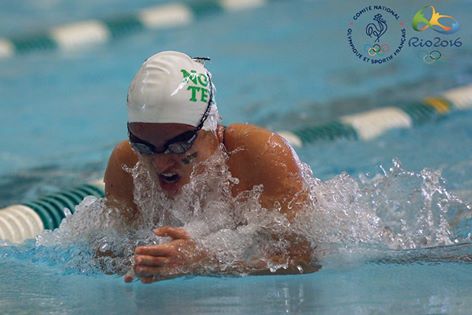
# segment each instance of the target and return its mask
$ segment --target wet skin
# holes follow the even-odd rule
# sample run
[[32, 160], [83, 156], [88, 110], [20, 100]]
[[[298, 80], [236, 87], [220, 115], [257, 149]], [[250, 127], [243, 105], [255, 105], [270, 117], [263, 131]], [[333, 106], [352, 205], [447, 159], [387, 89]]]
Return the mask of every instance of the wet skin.
[[[123, 165], [133, 167], [140, 159], [169, 198], [178, 198], [181, 188], [190, 181], [190, 176], [195, 167], [203, 167], [201, 163], [210, 157], [223, 143], [228, 155], [227, 163], [232, 176], [239, 179], [239, 183], [232, 186], [232, 193], [234, 197], [241, 192], [249, 190], [256, 185], [263, 185], [264, 189], [259, 201], [264, 208], [271, 209], [281, 206], [280, 210], [291, 221], [302, 208], [308, 194], [304, 186], [296, 154], [280, 136], [265, 129], [247, 124], [235, 124], [227, 127], [223, 136], [222, 127], [216, 132], [200, 130], [194, 144], [187, 152], [180, 154], [162, 154], [144, 155], [134, 152], [128, 141], [123, 141], [115, 147], [110, 158], [104, 178], [106, 199], [109, 205], [122, 210], [123, 220], [130, 221], [139, 211], [133, 200], [133, 180], [130, 174], [123, 169]], [[198, 273], [202, 266], [212, 266], [212, 270], [218, 270], [217, 263], [208, 252], [198, 247], [182, 227], [160, 227], [153, 232], [160, 236], [167, 236], [172, 239], [169, 243], [136, 247], [135, 252], [135, 276], [145, 283], [185, 274]], [[180, 124], [134, 123], [129, 126], [134, 135], [160, 148], [169, 140], [195, 127]], [[310, 263], [312, 252], [308, 242], [294, 235], [277, 235], [290, 241], [292, 245], [289, 251], [290, 261], [288, 272], [299, 273], [297, 266], [303, 266], [305, 271], [314, 271]], [[250, 264], [239, 266], [234, 272], [263, 272], [267, 269], [261, 259]], [[284, 261], [288, 257], [270, 257], [274, 261]], [[130, 274], [124, 277], [126, 282], [133, 280], [134, 276]], [[205, 169], [197, 169], [198, 173]]]

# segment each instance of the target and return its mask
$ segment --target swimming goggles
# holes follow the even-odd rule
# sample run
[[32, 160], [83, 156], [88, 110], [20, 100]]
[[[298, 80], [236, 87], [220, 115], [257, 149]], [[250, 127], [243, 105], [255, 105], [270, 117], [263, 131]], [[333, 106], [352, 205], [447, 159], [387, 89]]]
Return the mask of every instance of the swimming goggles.
[[131, 132], [129, 125], [129, 122], [127, 125], [129, 140], [132, 147], [138, 152], [144, 155], [161, 154], [181, 154], [187, 152], [192, 146], [197, 137], [198, 131], [202, 128], [204, 123], [208, 117], [213, 99], [213, 88], [211, 82], [210, 75], [207, 73], [210, 84], [210, 91], [209, 100], [205, 111], [199, 123], [194, 130], [187, 131], [167, 141], [162, 147], [158, 147], [138, 137]]

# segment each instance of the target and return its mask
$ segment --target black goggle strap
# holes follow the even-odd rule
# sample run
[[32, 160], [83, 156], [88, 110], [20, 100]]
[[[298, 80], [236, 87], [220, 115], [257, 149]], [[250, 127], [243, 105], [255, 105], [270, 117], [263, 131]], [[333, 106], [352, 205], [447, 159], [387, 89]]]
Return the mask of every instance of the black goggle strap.
[[207, 76], [208, 78], [210, 91], [209, 100], [205, 111], [201, 119], [199, 124], [196, 128], [195, 131], [196, 131], [200, 130], [203, 126], [204, 123], [208, 117], [211, 109], [211, 106], [213, 102], [213, 87], [210, 74], [211, 73], [207, 72]]
[[205, 65], [206, 60], [207, 61], [209, 61], [212, 59], [208, 57], [204, 57], [196, 56], [194, 57], [192, 57], [192, 59], [204, 65]]
[[[212, 85], [210, 73], [207, 70], [207, 75], [209, 82], [210, 92], [209, 101], [206, 109], [204, 114], [203, 115], [198, 126], [196, 127], [195, 131], [197, 131], [201, 129], [209, 114], [211, 107], [212, 102], [213, 104], [213, 85]], [[200, 63], [204, 66], [205, 66], [205, 62], [211, 60], [211, 58], [202, 56], [196, 56], [192, 57], [192, 59]]]

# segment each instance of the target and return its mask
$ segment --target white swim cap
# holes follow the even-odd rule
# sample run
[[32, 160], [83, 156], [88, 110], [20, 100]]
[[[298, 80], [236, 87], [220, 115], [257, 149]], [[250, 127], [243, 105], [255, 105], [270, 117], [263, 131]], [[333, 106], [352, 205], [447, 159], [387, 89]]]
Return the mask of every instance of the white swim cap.
[[174, 51], [165, 51], [153, 55], [145, 61], [132, 81], [128, 91], [127, 103], [128, 107], [128, 122], [165, 123], [179, 123], [198, 126], [204, 115], [209, 114], [202, 128], [208, 130], [216, 130], [219, 117], [214, 97], [215, 90], [211, 80], [211, 75], [200, 60], [193, 59], [186, 54]]

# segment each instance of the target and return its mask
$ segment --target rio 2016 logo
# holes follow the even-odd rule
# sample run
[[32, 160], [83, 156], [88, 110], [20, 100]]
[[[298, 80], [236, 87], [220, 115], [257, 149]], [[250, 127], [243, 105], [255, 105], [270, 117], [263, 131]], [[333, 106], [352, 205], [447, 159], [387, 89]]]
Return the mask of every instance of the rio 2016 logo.
[[[449, 15], [440, 14], [433, 5], [427, 5], [415, 13], [412, 20], [412, 28], [418, 32], [424, 32], [429, 29], [431, 29], [438, 33], [446, 35], [451, 35], [459, 30], [459, 22], [453, 16]], [[433, 38], [427, 38], [414, 36], [409, 39], [408, 44], [409, 47], [426, 49], [420, 53], [420, 55], [425, 63], [430, 64], [445, 60], [444, 56], [447, 54], [443, 53], [445, 49], [461, 47], [463, 44], [460, 37], [452, 39], [448, 39], [437, 36]]]
[[[424, 31], [430, 28], [440, 33], [447, 34], [451, 34], [456, 32], [459, 28], [459, 24], [457, 20], [453, 17], [449, 15], [443, 15], [437, 12], [435, 7], [431, 5], [424, 7], [415, 14], [413, 18], [412, 25], [414, 30], [419, 32]], [[425, 14], [426, 9], [431, 9], [431, 17], [428, 19]]]

